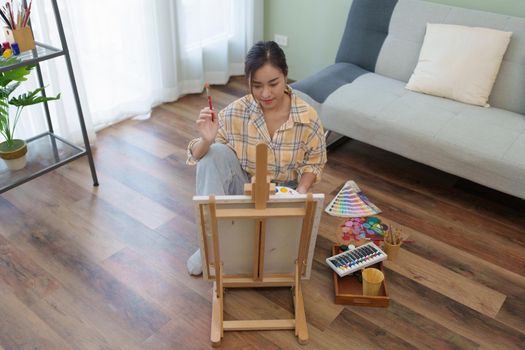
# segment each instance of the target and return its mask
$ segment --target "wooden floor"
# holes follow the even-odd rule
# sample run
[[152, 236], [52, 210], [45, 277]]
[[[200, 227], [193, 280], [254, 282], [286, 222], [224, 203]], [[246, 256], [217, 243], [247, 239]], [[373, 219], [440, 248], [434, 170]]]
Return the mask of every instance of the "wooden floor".
[[[99, 132], [95, 159], [101, 187], [93, 188], [86, 160], [82, 159], [0, 195], [0, 349], [206, 349], [210, 347], [211, 283], [187, 275], [185, 261], [197, 247], [196, 229], [191, 199], [195, 184], [195, 168], [185, 165], [185, 145], [195, 135], [194, 122], [199, 109], [207, 103], [203, 95], [193, 95], [156, 108], [149, 120], [124, 122]], [[525, 202], [491, 190], [356, 141], [351, 141], [330, 152], [324, 178], [314, 191], [325, 193], [327, 204], [347, 179], [354, 179], [373, 202], [383, 210], [383, 218], [402, 227], [416, 243], [404, 245], [398, 261], [385, 264], [391, 302], [388, 309], [334, 305], [331, 271], [324, 262], [340, 220], [323, 214], [311, 279], [304, 284], [305, 306], [310, 336], [310, 345], [300, 346], [290, 331], [244, 332], [227, 332], [223, 341], [223, 349], [445, 349], [450, 348], [525, 349]], [[227, 319], [287, 316], [293, 305], [288, 290], [231, 291], [226, 298]], [[224, 87], [213, 87], [212, 92], [217, 105], [222, 107], [247, 91], [242, 78], [237, 78]]]

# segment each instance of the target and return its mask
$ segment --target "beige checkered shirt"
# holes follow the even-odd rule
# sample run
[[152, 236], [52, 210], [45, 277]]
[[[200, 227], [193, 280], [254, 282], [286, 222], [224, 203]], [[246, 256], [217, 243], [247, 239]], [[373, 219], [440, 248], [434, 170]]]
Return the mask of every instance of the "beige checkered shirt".
[[[260, 105], [251, 95], [247, 95], [235, 101], [219, 112], [219, 130], [215, 142], [226, 144], [234, 151], [239, 159], [242, 169], [252, 176], [255, 174], [256, 145], [261, 142], [268, 144], [268, 170], [273, 180], [278, 182], [299, 181], [302, 173], [315, 173], [317, 183], [321, 176], [322, 170], [326, 162], [326, 146], [323, 128], [315, 110], [293, 92], [289, 86], [287, 92], [291, 97], [291, 109], [289, 119], [270, 137]], [[195, 165], [197, 161], [191, 154], [191, 149], [199, 138], [189, 141], [187, 164]]]

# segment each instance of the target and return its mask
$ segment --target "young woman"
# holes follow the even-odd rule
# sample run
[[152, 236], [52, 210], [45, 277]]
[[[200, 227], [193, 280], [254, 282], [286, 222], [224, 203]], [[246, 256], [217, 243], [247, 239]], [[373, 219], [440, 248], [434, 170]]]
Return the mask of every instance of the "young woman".
[[[307, 193], [312, 185], [319, 181], [326, 159], [326, 146], [323, 128], [315, 110], [296, 95], [287, 84], [288, 69], [284, 52], [274, 41], [261, 42], [254, 45], [247, 54], [245, 62], [245, 73], [250, 90], [249, 94], [233, 102], [217, 114], [207, 107], [201, 110], [196, 123], [200, 137], [191, 141], [188, 146], [188, 164], [197, 164], [196, 195], [206, 195], [243, 194], [244, 184], [250, 182], [250, 178], [255, 174], [255, 150], [258, 143], [263, 142], [268, 145], [268, 171], [276, 185], [291, 187], [302, 193]], [[200, 249], [188, 259], [187, 266], [190, 274], [197, 275], [202, 273]]]

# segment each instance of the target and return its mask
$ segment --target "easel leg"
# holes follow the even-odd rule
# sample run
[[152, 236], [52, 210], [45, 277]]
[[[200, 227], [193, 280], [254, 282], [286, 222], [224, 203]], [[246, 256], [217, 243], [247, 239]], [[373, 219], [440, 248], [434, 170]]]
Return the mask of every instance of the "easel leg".
[[211, 333], [211, 338], [212, 346], [216, 347], [220, 346], [221, 342], [222, 334], [222, 303], [222, 298], [219, 298], [217, 291], [217, 285], [214, 281], [213, 291], [212, 304], [212, 310]]
[[222, 273], [223, 269], [222, 261], [221, 263], [221, 272], [219, 276], [219, 289], [218, 291], [220, 311], [220, 330], [221, 340], [223, 336], [224, 338], [224, 292], [223, 277]]
[[216, 213], [215, 196], [211, 195], [210, 198], [210, 213], [211, 219], [212, 239], [214, 252], [215, 270], [215, 278], [212, 301], [212, 313], [211, 338], [212, 346], [216, 347], [220, 345], [223, 334], [223, 286], [222, 263], [220, 260], [220, 252], [219, 248], [218, 231]]
[[302, 269], [300, 266], [300, 262], [296, 262], [295, 284], [295, 288], [293, 288], [293, 295], [295, 314], [295, 335], [297, 336], [299, 344], [304, 345], [308, 343], [308, 332], [305, 313], [302, 292], [300, 273]]

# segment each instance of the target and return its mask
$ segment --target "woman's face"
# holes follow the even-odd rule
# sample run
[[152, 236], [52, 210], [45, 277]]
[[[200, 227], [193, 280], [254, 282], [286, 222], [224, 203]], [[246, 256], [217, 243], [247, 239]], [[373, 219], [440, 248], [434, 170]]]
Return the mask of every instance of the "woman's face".
[[251, 91], [253, 96], [261, 105], [264, 110], [272, 110], [281, 106], [284, 100], [286, 85], [286, 78], [281, 70], [268, 63], [256, 70], [252, 77], [251, 86]]

